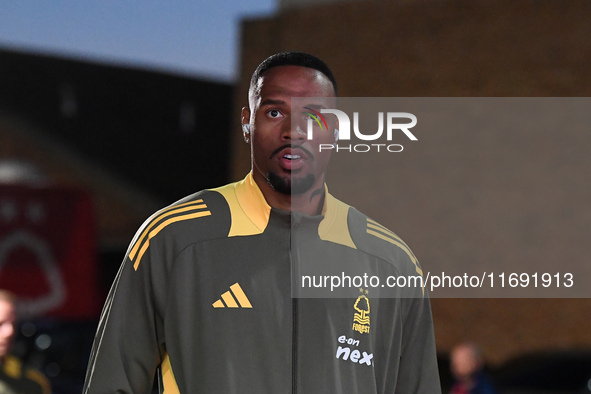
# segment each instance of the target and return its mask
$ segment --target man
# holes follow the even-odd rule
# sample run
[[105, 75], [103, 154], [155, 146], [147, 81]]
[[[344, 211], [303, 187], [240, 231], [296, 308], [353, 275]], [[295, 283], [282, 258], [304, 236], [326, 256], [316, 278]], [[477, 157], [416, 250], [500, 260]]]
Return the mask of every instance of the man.
[[5, 394], [16, 394], [20, 393], [33, 394], [48, 394], [51, 392], [49, 384], [45, 377], [38, 372], [23, 367], [22, 363], [16, 358], [8, 354], [9, 353], [15, 332], [15, 299], [12, 294], [4, 290], [0, 290], [0, 393]]
[[[306, 53], [292, 52], [270, 56], [254, 71], [249, 90], [249, 107], [242, 110], [242, 129], [245, 142], [250, 143], [252, 171], [240, 182], [194, 194], [153, 215], [136, 234], [112, 288], [102, 315], [86, 378], [85, 393], [149, 393], [155, 372], [160, 377], [160, 389], [168, 393], [440, 393], [429, 301], [422, 295], [405, 298], [373, 298], [368, 289], [359, 289], [349, 298], [297, 298], [291, 294], [302, 294], [298, 280], [300, 272], [312, 269], [330, 270], [345, 262], [355, 262], [355, 267], [375, 267], [386, 272], [406, 273], [420, 270], [412, 253], [395, 235], [328, 194], [324, 181], [330, 153], [318, 151], [319, 144], [336, 142], [333, 132], [316, 133], [311, 141], [297, 124], [302, 109], [291, 107], [291, 97], [310, 97], [309, 108], [333, 105], [337, 86], [331, 71], [322, 61]], [[382, 236], [367, 235], [369, 225]]]
[[453, 394], [495, 394], [497, 393], [489, 379], [484, 372], [484, 359], [478, 346], [471, 343], [462, 343], [453, 348], [451, 354], [451, 371], [455, 379], [455, 382], [450, 393]]

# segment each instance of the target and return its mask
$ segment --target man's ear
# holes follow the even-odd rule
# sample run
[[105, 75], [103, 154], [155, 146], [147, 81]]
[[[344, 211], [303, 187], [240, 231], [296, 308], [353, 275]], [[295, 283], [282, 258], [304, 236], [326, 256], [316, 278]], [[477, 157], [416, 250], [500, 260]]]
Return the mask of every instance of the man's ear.
[[250, 109], [246, 106], [242, 108], [241, 115], [241, 121], [243, 136], [245, 142], [249, 144], [251, 135], [250, 137], [251, 132], [250, 127]]

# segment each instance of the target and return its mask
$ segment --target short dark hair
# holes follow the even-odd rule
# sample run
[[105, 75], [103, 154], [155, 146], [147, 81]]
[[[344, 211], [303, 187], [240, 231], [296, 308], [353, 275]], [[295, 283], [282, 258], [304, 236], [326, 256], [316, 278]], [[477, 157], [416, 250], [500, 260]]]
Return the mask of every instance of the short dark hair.
[[251, 78], [249, 90], [256, 85], [259, 79], [265, 72], [274, 67], [289, 65], [305, 67], [317, 70], [326, 76], [331, 81], [336, 95], [337, 91], [337, 82], [332, 72], [325, 62], [318, 58], [305, 52], [293, 51], [281, 52], [270, 56], [261, 63], [259, 65], [255, 70]]

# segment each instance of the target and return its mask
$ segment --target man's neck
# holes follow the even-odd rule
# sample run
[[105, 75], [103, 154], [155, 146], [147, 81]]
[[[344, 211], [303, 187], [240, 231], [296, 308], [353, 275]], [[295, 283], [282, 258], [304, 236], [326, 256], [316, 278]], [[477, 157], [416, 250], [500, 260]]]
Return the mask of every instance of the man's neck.
[[325, 196], [325, 189], [323, 184], [304, 193], [298, 194], [288, 194], [277, 192], [266, 182], [256, 182], [270, 207], [281, 210], [297, 212], [309, 215], [317, 215], [321, 214], [324, 206]]

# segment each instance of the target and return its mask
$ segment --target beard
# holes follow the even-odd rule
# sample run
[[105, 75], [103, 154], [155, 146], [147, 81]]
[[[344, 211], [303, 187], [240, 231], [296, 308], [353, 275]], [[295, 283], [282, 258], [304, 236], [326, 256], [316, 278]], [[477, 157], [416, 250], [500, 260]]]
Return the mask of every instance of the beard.
[[276, 191], [283, 194], [291, 194], [295, 195], [302, 194], [310, 190], [315, 182], [315, 176], [312, 174], [308, 174], [301, 178], [292, 178], [279, 176], [278, 174], [269, 172], [266, 177], [268, 184]]

